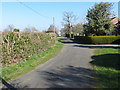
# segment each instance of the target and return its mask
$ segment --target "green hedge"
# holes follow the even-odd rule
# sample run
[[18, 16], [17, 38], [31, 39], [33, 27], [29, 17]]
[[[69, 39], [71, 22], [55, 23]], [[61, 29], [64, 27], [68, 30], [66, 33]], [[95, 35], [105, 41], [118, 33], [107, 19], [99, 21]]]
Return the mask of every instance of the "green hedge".
[[74, 34], [66, 34], [65, 36], [70, 38], [74, 38]]
[[80, 43], [87, 44], [120, 44], [120, 36], [74, 36], [75, 41], [76, 41]]

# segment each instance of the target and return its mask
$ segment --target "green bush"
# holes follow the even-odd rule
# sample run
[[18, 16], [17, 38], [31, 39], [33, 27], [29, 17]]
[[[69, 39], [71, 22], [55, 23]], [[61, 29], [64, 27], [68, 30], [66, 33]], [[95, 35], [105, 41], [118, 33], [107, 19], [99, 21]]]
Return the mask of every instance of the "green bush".
[[66, 34], [65, 36], [69, 38], [74, 38], [74, 34]]
[[71, 34], [71, 38], [74, 38], [74, 34]]
[[70, 37], [70, 34], [65, 34], [66, 37]]
[[76, 36], [74, 37], [75, 41], [76, 41], [80, 43], [87, 44], [120, 44], [120, 36]]
[[3, 38], [2, 42], [0, 42], [2, 46], [2, 60], [3, 58], [2, 63], [3, 67], [6, 66], [17, 63], [28, 60], [30, 58], [33, 56], [35, 56], [35, 55], [44, 51], [55, 44], [57, 42], [57, 38], [56, 38], [55, 34], [48, 34], [40, 32], [2, 32], [2, 38]]

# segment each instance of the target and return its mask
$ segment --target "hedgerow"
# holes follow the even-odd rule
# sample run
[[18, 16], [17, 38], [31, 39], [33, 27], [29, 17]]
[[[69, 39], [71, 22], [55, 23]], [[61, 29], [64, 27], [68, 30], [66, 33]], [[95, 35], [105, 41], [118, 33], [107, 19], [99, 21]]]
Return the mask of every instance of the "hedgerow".
[[77, 42], [85, 44], [120, 44], [120, 36], [74, 36], [74, 38]]
[[56, 43], [57, 43], [57, 40], [55, 34], [51, 34], [40, 32], [2, 32], [2, 42], [0, 42], [2, 47], [2, 53], [1, 51], [2, 57], [2, 65], [3, 67], [8, 66], [12, 64], [18, 63], [24, 61], [28, 60], [28, 59], [37, 54], [44, 51], [52, 46]]

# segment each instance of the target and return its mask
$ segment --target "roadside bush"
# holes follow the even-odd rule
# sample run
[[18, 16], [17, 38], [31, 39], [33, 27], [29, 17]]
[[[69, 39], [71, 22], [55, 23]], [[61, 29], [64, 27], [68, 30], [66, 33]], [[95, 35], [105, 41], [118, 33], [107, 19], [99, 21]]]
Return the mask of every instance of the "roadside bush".
[[40, 32], [2, 32], [2, 38], [3, 38], [2, 42], [0, 42], [2, 46], [2, 60], [3, 58], [2, 63], [3, 68], [5, 66], [6, 66], [17, 63], [28, 60], [28, 58], [30, 58], [35, 55], [39, 53], [44, 51], [55, 44], [56, 42], [57, 44], [57, 40], [55, 34], [48, 34]]
[[65, 34], [66, 37], [70, 37], [70, 35], [69, 34]]
[[89, 37], [85, 36], [75, 36], [74, 38], [78, 43], [89, 44], [120, 44], [120, 36], [87, 36]]
[[74, 34], [71, 34], [71, 38], [74, 38]]
[[74, 38], [74, 34], [66, 34], [65, 36], [69, 38]]

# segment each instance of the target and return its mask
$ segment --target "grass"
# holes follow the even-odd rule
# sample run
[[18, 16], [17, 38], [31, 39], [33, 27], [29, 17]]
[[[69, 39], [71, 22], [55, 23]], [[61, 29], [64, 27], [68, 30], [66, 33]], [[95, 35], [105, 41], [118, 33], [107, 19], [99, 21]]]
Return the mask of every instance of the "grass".
[[17, 77], [22, 75], [36, 68], [37, 66], [46, 62], [53, 57], [58, 54], [58, 52], [62, 49], [63, 45], [63, 43], [59, 43], [61, 42], [58, 43], [54, 46], [43, 52], [38, 54], [38, 55], [35, 56], [28, 59], [27, 61], [23, 62], [13, 65], [12, 65], [8, 67], [2, 68], [2, 78], [7, 81], [14, 79]]
[[118, 81], [119, 81], [120, 75], [120, 65], [119, 67], [120, 61], [119, 63], [120, 51], [119, 53], [120, 49], [110, 48], [104, 48], [100, 49], [96, 49], [94, 53], [96, 54], [93, 56], [92, 55], [93, 61], [91, 61], [91, 64], [93, 64], [93, 68], [95, 72], [96, 76], [95, 81], [96, 79], [95, 86], [95, 87], [100, 88], [119, 88], [120, 84]]

